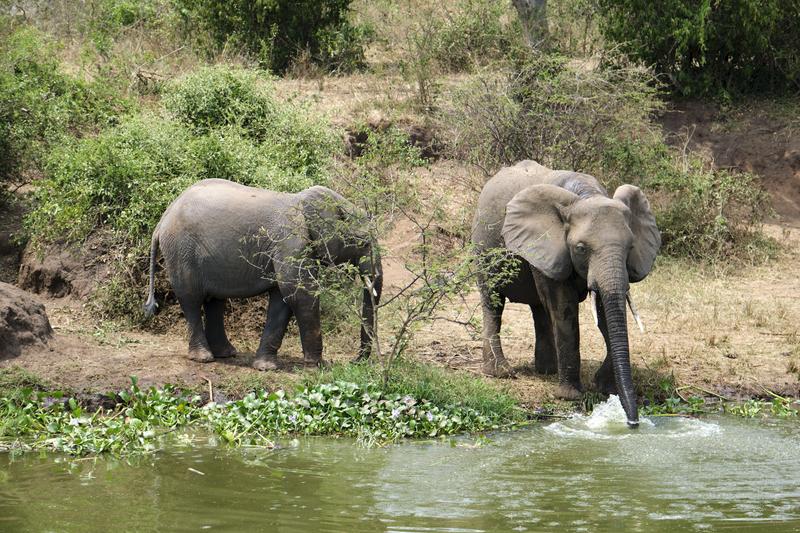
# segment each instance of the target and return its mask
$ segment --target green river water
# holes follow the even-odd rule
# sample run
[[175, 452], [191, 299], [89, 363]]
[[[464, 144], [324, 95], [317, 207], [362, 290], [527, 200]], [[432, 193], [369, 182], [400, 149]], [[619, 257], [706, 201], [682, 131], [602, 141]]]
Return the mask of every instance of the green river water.
[[365, 448], [347, 439], [310, 438], [287, 442], [275, 450], [238, 450], [219, 446], [210, 438], [195, 436], [154, 455], [131, 461], [99, 458], [77, 460], [51, 455], [0, 456], [0, 531], [262, 531], [285, 532], [437, 531], [460, 532], [497, 531], [800, 531], [800, 425], [795, 421], [753, 421], [723, 417], [710, 419], [652, 418], [635, 431], [627, 430], [619, 405], [605, 404], [592, 415], [490, 436], [487, 443], [466, 436], [450, 442], [411, 442], [379, 448]]

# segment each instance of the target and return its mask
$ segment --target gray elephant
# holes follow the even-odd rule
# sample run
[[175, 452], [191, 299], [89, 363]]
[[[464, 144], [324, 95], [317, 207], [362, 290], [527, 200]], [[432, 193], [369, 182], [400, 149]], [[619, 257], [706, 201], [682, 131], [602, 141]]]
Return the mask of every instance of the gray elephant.
[[[380, 258], [352, 204], [330, 189], [315, 186], [296, 194], [281, 193], [250, 187], [219, 179], [209, 179], [194, 184], [181, 194], [165, 211], [153, 234], [151, 247], [149, 296], [143, 307], [147, 315], [155, 314], [154, 278], [159, 247], [172, 286], [189, 326], [189, 358], [199, 362], [208, 362], [237, 354], [226, 335], [223, 320], [225, 299], [249, 297], [269, 293], [266, 323], [253, 366], [260, 370], [277, 369], [277, 354], [292, 315], [297, 319], [305, 363], [322, 364], [322, 341], [316, 271], [319, 264], [355, 264], [367, 285], [363, 294], [360, 359], [369, 356], [373, 332], [373, 310], [381, 296], [382, 274]], [[201, 316], [201, 307], [205, 312], [205, 327]]]
[[637, 405], [631, 375], [626, 315], [626, 299], [635, 318], [639, 320], [629, 293], [629, 283], [641, 281], [650, 271], [662, 241], [646, 197], [639, 188], [631, 185], [620, 185], [612, 199], [594, 177], [576, 172], [552, 170], [531, 161], [523, 161], [511, 167], [502, 169], [486, 183], [482, 191], [473, 225], [472, 240], [481, 258], [487, 258], [492, 250], [505, 249], [517, 260], [518, 269], [503, 277], [497, 274], [504, 269], [495, 260], [483, 269], [479, 279], [483, 313], [483, 346], [484, 372], [497, 376], [509, 376], [511, 369], [503, 353], [500, 340], [501, 317], [506, 299], [531, 306], [535, 331], [534, 367], [538, 373], [559, 373], [559, 396], [576, 400], [581, 394], [578, 313], [578, 304], [591, 294], [597, 323], [605, 340], [608, 355], [594, 378], [598, 388], [603, 393], [619, 393], [630, 426], [638, 425]]

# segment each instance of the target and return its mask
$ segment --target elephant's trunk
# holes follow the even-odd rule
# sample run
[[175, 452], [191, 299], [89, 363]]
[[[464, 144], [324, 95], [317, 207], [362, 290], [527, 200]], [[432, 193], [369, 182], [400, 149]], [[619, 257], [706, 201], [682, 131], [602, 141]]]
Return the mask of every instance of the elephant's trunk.
[[626, 292], [605, 293], [601, 291], [600, 295], [603, 305], [608, 332], [612, 364], [616, 384], [622, 405], [627, 416], [627, 422], [630, 427], [638, 427], [638, 417], [637, 402], [631, 374], [631, 370], [626, 315]]
[[638, 427], [638, 416], [636, 396], [632, 381], [626, 311], [629, 282], [626, 262], [627, 250], [623, 248], [609, 247], [603, 254], [596, 257], [590, 263], [587, 281], [590, 289], [597, 291], [601, 301], [607, 330], [609, 349], [616, 387], [630, 427]]
[[359, 272], [365, 284], [363, 294], [360, 348], [358, 360], [365, 360], [370, 356], [373, 343], [376, 335], [375, 314], [376, 307], [379, 303], [382, 291], [383, 278], [381, 260], [377, 247], [372, 246], [368, 256], [359, 264]]

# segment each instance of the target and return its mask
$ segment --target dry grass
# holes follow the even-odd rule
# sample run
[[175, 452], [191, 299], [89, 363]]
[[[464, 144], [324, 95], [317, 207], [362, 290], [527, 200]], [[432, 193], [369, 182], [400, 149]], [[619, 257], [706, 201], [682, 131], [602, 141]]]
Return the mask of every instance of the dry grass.
[[[773, 264], [734, 271], [710, 267], [700, 268], [683, 261], [660, 261], [652, 274], [643, 282], [632, 286], [632, 293], [645, 323], [647, 333], [641, 334], [633, 322], [629, 321], [630, 343], [635, 380], [641, 392], [657, 391], [661, 381], [674, 378], [676, 384], [701, 386], [733, 397], [765, 394], [765, 389], [793, 396], [800, 392], [800, 340], [797, 333], [800, 320], [800, 300], [795, 296], [800, 288], [800, 269], [796, 252], [788, 252]], [[535, 342], [529, 307], [518, 304], [507, 304], [502, 334], [506, 356], [521, 373], [511, 385], [523, 399], [535, 405], [553, 399], [557, 383], [554, 376], [538, 376], [529, 372]], [[449, 366], [479, 372], [481, 360], [481, 342], [478, 333], [446, 321], [438, 321], [418, 335], [414, 349], [418, 356]], [[581, 305], [581, 343], [584, 385], [591, 385], [592, 376], [606, 355], [601, 335], [595, 327], [587, 302]], [[479, 315], [478, 297], [473, 293], [463, 308], [451, 310], [450, 319]], [[793, 231], [789, 248], [796, 248], [800, 235]]]

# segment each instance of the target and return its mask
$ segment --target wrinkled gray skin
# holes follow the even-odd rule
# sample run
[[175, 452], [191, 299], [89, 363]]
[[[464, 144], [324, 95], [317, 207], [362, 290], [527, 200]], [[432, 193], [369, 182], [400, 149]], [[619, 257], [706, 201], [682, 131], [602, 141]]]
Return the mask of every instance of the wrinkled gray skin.
[[[322, 364], [322, 339], [320, 325], [320, 307], [312, 259], [335, 264], [351, 263], [358, 266], [361, 274], [373, 280], [375, 291], [374, 296], [364, 289], [360, 359], [370, 355], [373, 321], [373, 307], [380, 299], [382, 276], [380, 259], [366, 236], [353, 221], [354, 207], [338, 194], [324, 187], [316, 186], [296, 194], [281, 193], [250, 187], [219, 179], [210, 179], [193, 184], [167, 208], [153, 234], [151, 252], [149, 297], [143, 308], [147, 314], [155, 313], [154, 280], [157, 253], [160, 248], [171, 284], [188, 323], [189, 331], [189, 358], [203, 363], [235, 355], [236, 351], [227, 338], [223, 322], [225, 299], [250, 297], [269, 293], [266, 323], [253, 366], [261, 371], [277, 368], [277, 354], [292, 315], [297, 319], [305, 363]], [[201, 309], [205, 310], [205, 326], [201, 317]]]
[[567, 171], [554, 171], [531, 161], [523, 161], [511, 167], [502, 169], [483, 186], [473, 227], [472, 240], [480, 254], [495, 248], [505, 248], [520, 259], [521, 268], [514, 278], [501, 287], [492, 282], [491, 268], [483, 273], [479, 280], [483, 311], [483, 346], [484, 372], [497, 376], [509, 376], [511, 369], [503, 353], [499, 336], [505, 300], [528, 304], [532, 311], [536, 338], [534, 358], [535, 371], [546, 374], [559, 373], [559, 396], [576, 400], [581, 394], [578, 312], [578, 304], [585, 299], [589, 290], [597, 292], [599, 327], [605, 340], [608, 355], [594, 378], [598, 389], [606, 394], [618, 392], [631, 426], [638, 425], [637, 405], [631, 375], [626, 315], [626, 296], [630, 283], [642, 280], [650, 271], [661, 242], [660, 235], [644, 194], [636, 187], [629, 185], [618, 187], [612, 199], [593, 176]]

